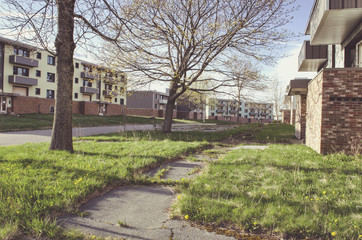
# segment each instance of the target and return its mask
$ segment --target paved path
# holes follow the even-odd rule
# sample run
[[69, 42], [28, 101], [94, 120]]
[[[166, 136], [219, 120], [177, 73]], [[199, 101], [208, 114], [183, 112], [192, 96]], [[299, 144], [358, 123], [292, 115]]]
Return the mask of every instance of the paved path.
[[[175, 192], [171, 187], [160, 185], [154, 185], [150, 186], [134, 186], [122, 187], [111, 191], [90, 201], [81, 207], [79, 211], [87, 213], [83, 218], [76, 215], [69, 215], [61, 217], [58, 222], [61, 226], [71, 229], [76, 229], [87, 234], [105, 237], [110, 237], [118, 239], [132, 239], [182, 240], [196, 240], [200, 239], [211, 240], [230, 240], [234, 238], [221, 235], [196, 228], [191, 226], [187, 221], [170, 219], [170, 210], [173, 203], [177, 198]], [[157, 169], [151, 170], [145, 174], [152, 176], [160, 169], [169, 169], [163, 177], [165, 179], [180, 180], [183, 178], [191, 178], [196, 175], [190, 175], [195, 167], [201, 167], [205, 164], [201, 162], [189, 162], [185, 160], [180, 160], [166, 164]], [[127, 226], [120, 226], [123, 224]]]

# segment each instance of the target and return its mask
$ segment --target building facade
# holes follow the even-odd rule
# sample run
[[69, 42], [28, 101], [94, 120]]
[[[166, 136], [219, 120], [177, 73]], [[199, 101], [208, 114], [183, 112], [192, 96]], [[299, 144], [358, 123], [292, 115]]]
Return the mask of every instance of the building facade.
[[[54, 112], [54, 102], [56, 90], [56, 58], [48, 52], [30, 45], [25, 44], [5, 38], [0, 38], [0, 98], [1, 104], [0, 113], [5, 114], [49, 113]], [[96, 115], [114, 115], [125, 114], [126, 106], [126, 97], [125, 90], [127, 82], [125, 74], [87, 62], [78, 59], [74, 59], [73, 98], [73, 113]]]
[[208, 100], [208, 104], [206, 108], [206, 115], [208, 119], [226, 120], [236, 122], [239, 117], [239, 122], [272, 122], [274, 119], [273, 104], [267, 103], [245, 102], [241, 102], [237, 105], [237, 101], [229, 99], [221, 99], [211, 98]]
[[298, 94], [298, 90], [291, 88], [291, 92], [300, 99], [300, 103], [297, 107], [297, 111], [303, 112], [305, 107], [305, 117], [300, 125], [305, 125], [305, 137], [301, 133], [300, 138], [305, 138], [305, 144], [320, 153], [324, 154], [341, 151], [349, 153], [358, 153], [362, 145], [362, 1], [334, 0], [316, 0], [313, 7], [307, 26], [306, 34], [310, 36], [310, 41], [304, 41], [299, 57], [299, 71], [317, 72], [316, 77], [309, 82], [302, 93]]
[[[127, 111], [128, 115], [148, 116], [153, 117], [164, 117], [165, 115], [166, 106], [169, 94], [167, 88], [165, 93], [151, 90], [149, 91], [132, 91], [128, 92], [127, 99]], [[176, 117], [176, 110], [177, 104], [174, 111], [174, 117]]]

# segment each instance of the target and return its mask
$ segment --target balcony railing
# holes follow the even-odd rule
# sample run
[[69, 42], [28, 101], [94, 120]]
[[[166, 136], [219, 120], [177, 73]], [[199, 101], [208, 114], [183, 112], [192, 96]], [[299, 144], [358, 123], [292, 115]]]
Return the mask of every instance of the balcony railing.
[[38, 84], [38, 80], [36, 79], [23, 76], [14, 75], [10, 75], [9, 78], [9, 83], [11, 84], [15, 84], [31, 86], [37, 86]]
[[259, 113], [251, 112], [248, 114], [251, 116], [257, 116], [258, 114]]
[[93, 94], [97, 94], [99, 93], [99, 89], [97, 88], [83, 86], [81, 87], [80, 88], [80, 92], [83, 93]]
[[261, 113], [261, 116], [268, 116], [270, 114], [266, 113]]
[[167, 101], [169, 100], [165, 99], [160, 99], [159, 102], [159, 104], [167, 104]]
[[102, 92], [104, 96], [109, 97], [113, 96], [112, 97], [119, 95], [118, 94], [118, 92], [114, 90], [103, 90], [103, 92]]
[[81, 72], [81, 78], [89, 79], [93, 80], [98, 78], [98, 74], [97, 73], [89, 72]]
[[38, 60], [32, 59], [27, 57], [16, 55], [10, 55], [9, 58], [9, 62], [13, 64], [16, 64], [29, 67], [38, 67]]
[[117, 78], [106, 76], [104, 76], [103, 79], [104, 82], [108, 84], [115, 84], [119, 82], [119, 80], [117, 80]]
[[239, 112], [236, 110], [231, 110], [229, 111], [231, 114], [235, 114]]
[[226, 111], [224, 110], [219, 110], [219, 109], [215, 111], [218, 113], [224, 113]]
[[312, 46], [310, 45], [310, 41], [304, 41], [302, 48], [299, 54], [298, 61], [298, 71], [306, 71], [310, 72], [314, 71], [315, 72], [319, 71], [322, 67], [328, 60], [328, 46], [326, 45], [322, 45]]
[[340, 0], [316, 0], [312, 13], [310, 17], [306, 33], [307, 35], [311, 35], [311, 45], [335, 44], [341, 44], [351, 32], [360, 23], [362, 16], [362, 1]]

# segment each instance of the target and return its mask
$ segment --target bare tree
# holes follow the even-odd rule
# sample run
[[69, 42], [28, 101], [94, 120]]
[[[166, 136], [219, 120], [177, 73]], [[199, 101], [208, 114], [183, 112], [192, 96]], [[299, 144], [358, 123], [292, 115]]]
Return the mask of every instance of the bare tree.
[[279, 120], [281, 117], [281, 113], [280, 111], [284, 103], [285, 88], [284, 90], [278, 78], [274, 77], [276, 78], [273, 78], [269, 87], [270, 87], [270, 98], [273, 103], [273, 104], [275, 115], [277, 122], [279, 122]]
[[[72, 106], [73, 76], [74, 72], [73, 61], [73, 56], [76, 46], [81, 40], [84, 43], [90, 42], [96, 35], [107, 41], [116, 41], [119, 33], [108, 30], [114, 26], [121, 30], [124, 25], [123, 20], [117, 16], [112, 18], [114, 14], [115, 5], [110, 3], [105, 0], [64, 0], [60, 1], [52, 0], [27, 1], [11, 0], [5, 0], [6, 4], [2, 6], [2, 10], [7, 13], [2, 19], [5, 25], [12, 30], [16, 30], [17, 34], [22, 35], [26, 40], [37, 43], [43, 48], [52, 54], [57, 57], [57, 88], [55, 98], [55, 114], [51, 142], [49, 149], [54, 150], [65, 150], [73, 152], [72, 133]], [[55, 39], [55, 50], [52, 44]]]
[[[250, 62], [239, 58], [236, 56], [232, 56], [229, 60], [225, 61], [225, 68], [222, 72], [224, 76], [226, 76], [225, 80], [228, 84], [229, 91], [225, 92], [234, 99], [236, 103], [236, 108], [239, 112], [241, 102], [249, 97], [250, 92], [261, 91], [265, 90], [267, 86], [267, 78], [261, 74], [259, 70]], [[237, 113], [237, 122], [239, 122], [240, 117]]]
[[[170, 96], [167, 103], [165, 120], [163, 126], [163, 132], [170, 132], [172, 124], [172, 114], [176, 100], [181, 95], [188, 90], [206, 91], [193, 86], [197, 81], [208, 81], [212, 80], [216, 83], [213, 88], [207, 90], [212, 91], [224, 84], [217, 76], [210, 79], [200, 79], [202, 72], [213, 72], [217, 67], [218, 60], [222, 59], [222, 53], [238, 52], [259, 60], [267, 60], [270, 56], [271, 44], [285, 40], [288, 35], [280, 28], [290, 21], [289, 14], [293, 9], [294, 0], [184, 0], [135, 0], [130, 3], [128, 8], [123, 8], [122, 16], [126, 18], [131, 14], [133, 19], [128, 19], [132, 30], [123, 29], [116, 47], [109, 46], [103, 51], [106, 57], [113, 56], [112, 62], [118, 61], [119, 65], [127, 71], [132, 73], [132, 78], [137, 80], [138, 84], [145, 85], [155, 81], [167, 83], [170, 89]], [[265, 49], [268, 54], [262, 54]], [[121, 52], [117, 51], [121, 47]]]

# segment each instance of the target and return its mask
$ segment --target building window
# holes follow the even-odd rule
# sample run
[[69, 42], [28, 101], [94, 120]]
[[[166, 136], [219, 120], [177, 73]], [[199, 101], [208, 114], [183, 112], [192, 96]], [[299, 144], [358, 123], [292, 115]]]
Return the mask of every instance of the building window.
[[248, 115], [245, 115], [244, 118], [248, 118]]
[[105, 90], [112, 90], [112, 85], [110, 84], [105, 84]]
[[118, 99], [116, 98], [115, 97], [114, 102], [117, 103]]
[[120, 98], [120, 105], [124, 105], [124, 99], [122, 98]]
[[87, 80], [83, 80], [83, 86], [88, 87], [92, 87], [92, 83]]
[[41, 77], [41, 71], [40, 70], [36, 70], [36, 77]]
[[42, 56], [40, 52], [37, 52], [36, 54], [36, 58], [39, 59], [41, 59], [41, 55]]
[[22, 48], [14, 48], [14, 54], [17, 55], [28, 57], [30, 56], [30, 51], [26, 49]]
[[53, 56], [48, 55], [48, 58], [47, 63], [50, 65], [55, 65], [55, 57]]
[[83, 69], [85, 72], [92, 72], [92, 68], [88, 66], [84, 66]]
[[78, 93], [74, 93], [74, 98], [77, 99], [78, 99]]
[[46, 98], [50, 99], [54, 99], [54, 90], [50, 90], [48, 89], [46, 93]]
[[79, 68], [79, 63], [75, 63], [75, 68], [79, 69], [77, 68]]
[[49, 73], [48, 71], [47, 76], [47, 81], [50, 82], [55, 82], [55, 74], [53, 73]]
[[28, 68], [24, 68], [15, 66], [13, 68], [13, 74], [16, 75], [24, 76], [28, 77], [29, 75], [29, 70]]
[[41, 91], [40, 88], [36, 88], [35, 91], [35, 95], [40, 95]]
[[78, 84], [79, 83], [79, 79], [77, 78], [75, 78], [75, 83]]
[[155, 99], [159, 98], [158, 97], [156, 93], [155, 95]]
[[157, 104], [155, 104], [154, 108], [157, 109]]
[[54, 106], [50, 106], [50, 113], [54, 113]]

